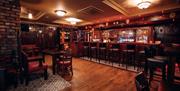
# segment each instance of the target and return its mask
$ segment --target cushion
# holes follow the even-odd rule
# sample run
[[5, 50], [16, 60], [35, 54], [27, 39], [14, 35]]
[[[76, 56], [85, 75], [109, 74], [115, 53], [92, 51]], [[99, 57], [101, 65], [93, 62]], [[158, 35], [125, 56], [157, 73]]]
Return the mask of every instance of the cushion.
[[39, 62], [29, 62], [28, 66], [29, 64], [29, 69], [28, 67], [29, 71], [30, 72], [31, 72], [39, 70], [47, 69], [48, 65], [44, 63], [43, 63], [41, 67], [39, 64]]
[[41, 56], [30, 56], [32, 57], [27, 57], [28, 62], [29, 61], [42, 60], [44, 58]]
[[161, 60], [165, 60], [163, 61], [168, 60], [168, 58], [164, 56], [154, 56], [154, 58]]
[[70, 61], [60, 61], [57, 63], [62, 64], [70, 64], [72, 62]]
[[153, 62], [159, 63], [163, 63], [164, 61], [154, 58], [147, 58], [148, 61]]
[[135, 50], [123, 50], [123, 52], [135, 52]]

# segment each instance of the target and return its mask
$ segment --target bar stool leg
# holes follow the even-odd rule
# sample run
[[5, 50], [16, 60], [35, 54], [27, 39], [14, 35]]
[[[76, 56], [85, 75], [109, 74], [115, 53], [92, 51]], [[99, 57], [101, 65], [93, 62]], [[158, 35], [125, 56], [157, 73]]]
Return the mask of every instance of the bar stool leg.
[[166, 65], [163, 65], [162, 70], [162, 79], [165, 80], [166, 78]]

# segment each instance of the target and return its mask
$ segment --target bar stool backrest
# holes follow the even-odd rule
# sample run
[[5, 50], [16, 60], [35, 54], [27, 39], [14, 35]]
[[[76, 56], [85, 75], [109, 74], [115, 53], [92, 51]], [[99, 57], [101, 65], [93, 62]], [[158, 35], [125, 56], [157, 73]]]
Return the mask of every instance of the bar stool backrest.
[[116, 48], [119, 49], [120, 47], [120, 45], [118, 44], [112, 44], [112, 48]]
[[107, 43], [101, 43], [100, 42], [99, 47], [105, 47], [106, 48], [107, 47]]
[[97, 45], [97, 43], [90, 43], [91, 48], [92, 47], [96, 47]]
[[89, 43], [88, 42], [84, 42], [83, 45], [85, 46], [89, 46]]
[[126, 47], [128, 50], [135, 50], [136, 49], [136, 45], [131, 44], [127, 44]]

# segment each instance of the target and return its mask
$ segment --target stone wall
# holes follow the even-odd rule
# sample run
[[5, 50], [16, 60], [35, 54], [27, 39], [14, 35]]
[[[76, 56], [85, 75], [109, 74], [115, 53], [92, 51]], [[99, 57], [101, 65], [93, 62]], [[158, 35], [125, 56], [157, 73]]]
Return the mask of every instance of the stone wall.
[[11, 54], [12, 50], [15, 51], [15, 52], [17, 56], [18, 44], [18, 32], [20, 29], [20, 1], [18, 0], [0, 0], [0, 54], [2, 58], [2, 55], [7, 55]]

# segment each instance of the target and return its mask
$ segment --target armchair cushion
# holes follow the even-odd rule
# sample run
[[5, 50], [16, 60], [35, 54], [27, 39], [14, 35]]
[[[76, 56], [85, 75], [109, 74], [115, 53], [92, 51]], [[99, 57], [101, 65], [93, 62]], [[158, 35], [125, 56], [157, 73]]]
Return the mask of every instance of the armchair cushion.
[[30, 61], [42, 60], [44, 58], [41, 56], [33, 56], [31, 57], [27, 57], [27, 60]]
[[39, 70], [43, 70], [48, 68], [48, 65], [44, 63], [43, 63], [41, 67], [39, 63], [39, 62], [29, 62], [28, 66], [29, 64], [29, 69], [28, 67], [29, 71], [30, 72], [31, 72]]
[[62, 64], [66, 65], [65, 64], [67, 65], [71, 63], [71, 61], [60, 61], [57, 63]]

